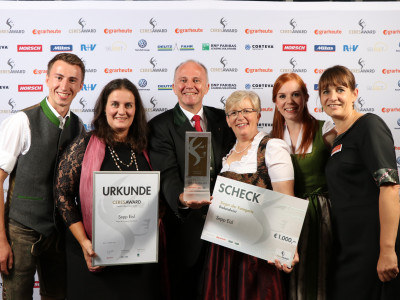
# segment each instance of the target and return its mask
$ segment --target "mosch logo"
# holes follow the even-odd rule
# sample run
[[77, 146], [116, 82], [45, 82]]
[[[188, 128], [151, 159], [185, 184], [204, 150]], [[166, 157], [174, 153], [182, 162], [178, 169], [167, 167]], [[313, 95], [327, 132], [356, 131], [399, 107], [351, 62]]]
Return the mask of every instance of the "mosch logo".
[[354, 73], [375, 73], [375, 69], [369, 69], [365, 67], [366, 65], [366, 63], [364, 59], [363, 58], [359, 58], [357, 62], [360, 67], [359, 69], [352, 69], [350, 70]]
[[0, 29], [0, 34], [24, 34], [25, 32], [25, 30], [22, 30], [14, 29], [15, 26], [13, 20], [10, 18], [8, 18], [5, 23], [5, 25], [9, 28], [7, 29]]
[[15, 64], [16, 65], [13, 59], [11, 58], [9, 59], [8, 59], [6, 63], [9, 67], [9, 69], [0, 70], [0, 74], [22, 74], [26, 73], [26, 70], [20, 69], [15, 68]]
[[73, 46], [71, 45], [51, 45], [50, 47], [50, 51], [53, 52], [69, 52], [73, 51]]
[[334, 45], [314, 45], [314, 51], [317, 52], [335, 52], [336, 50], [336, 46]]
[[299, 73], [306, 73], [308, 69], [296, 68], [298, 64], [298, 63], [294, 57], [292, 57], [289, 61], [289, 63], [292, 67], [292, 69], [280, 69], [280, 72], [285, 73], [292, 73], [290, 72]]
[[148, 112], [163, 112], [169, 109], [165, 107], [157, 107], [158, 101], [154, 96], [152, 97], [151, 97], [149, 101], [152, 106], [151, 108], [145, 108], [145, 111]]
[[305, 44], [283, 44], [282, 46], [282, 50], [285, 51], [307, 51], [307, 45]]
[[307, 30], [302, 30], [296, 29], [298, 25], [297, 24], [296, 20], [293, 18], [289, 21], [289, 25], [293, 28], [291, 29], [284, 29], [280, 30], [280, 33], [289, 34], [306, 34], [307, 32]]
[[224, 17], [223, 17], [219, 20], [219, 24], [220, 24], [222, 28], [212, 28], [211, 27], [210, 32], [227, 33], [237, 33], [238, 31], [238, 29], [231, 28], [227, 28], [228, 22], [226, 18]]
[[17, 45], [17, 51], [20, 52], [42, 52], [42, 45]]
[[228, 61], [225, 57], [221, 57], [219, 61], [222, 66], [223, 67], [215, 68], [215, 67], [210, 69], [211, 72], [238, 72], [238, 69], [234, 67], [228, 67]]
[[166, 72], [169, 70], [166, 68], [157, 68], [158, 63], [155, 57], [151, 57], [149, 61], [150, 65], [151, 63], [152, 68], [142, 68], [141, 67], [140, 72]]
[[357, 30], [349, 30], [349, 34], [376, 34], [376, 30], [368, 29], [367, 30], [367, 25], [364, 19], [360, 19], [358, 22], [358, 26], [361, 28]]
[[96, 33], [96, 29], [92, 28], [87, 28], [86, 26], [87, 24], [85, 19], [81, 17], [77, 22], [80, 27], [81, 28], [69, 29], [68, 33], [75, 34], [79, 34], [88, 33], [93, 34], [91, 33]]
[[43, 90], [43, 85], [18, 85], [18, 92], [42, 92]]
[[167, 33], [168, 30], [165, 28], [156, 28], [157, 26], [157, 21], [153, 16], [149, 21], [151, 28], [144, 29], [140, 29], [140, 33]]

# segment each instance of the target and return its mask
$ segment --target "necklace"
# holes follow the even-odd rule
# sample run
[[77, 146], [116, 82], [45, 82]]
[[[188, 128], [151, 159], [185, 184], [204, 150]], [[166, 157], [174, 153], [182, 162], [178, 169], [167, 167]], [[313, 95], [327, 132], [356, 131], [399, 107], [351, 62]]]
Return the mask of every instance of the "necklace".
[[135, 162], [136, 170], [139, 171], [138, 165], [136, 160], [136, 156], [132, 148], [131, 151], [131, 159], [129, 163], [127, 164], [125, 163], [121, 160], [120, 159], [117, 154], [112, 147], [108, 145], [108, 148], [115, 163], [117, 167], [120, 171], [122, 171], [121, 167], [119, 164], [119, 163], [128, 168], [134, 164]]
[[248, 148], [249, 148], [249, 146], [253, 143], [250, 142], [245, 148], [240, 151], [237, 151], [236, 149], [236, 145], [235, 148], [232, 150], [236, 153], [239, 154], [243, 152]]

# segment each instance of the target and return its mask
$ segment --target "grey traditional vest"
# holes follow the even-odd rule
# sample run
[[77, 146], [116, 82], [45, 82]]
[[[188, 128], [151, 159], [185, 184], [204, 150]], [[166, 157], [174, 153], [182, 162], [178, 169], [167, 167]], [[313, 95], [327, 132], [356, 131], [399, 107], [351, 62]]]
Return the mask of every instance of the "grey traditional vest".
[[31, 134], [31, 145], [27, 153], [19, 156], [17, 163], [10, 176], [10, 186], [7, 198], [9, 202], [9, 218], [14, 220], [48, 237], [55, 229], [55, 215], [53, 191], [54, 177], [59, 157], [65, 148], [83, 129], [83, 125], [79, 118], [72, 112], [63, 129], [59, 128], [59, 120], [50, 109], [44, 99], [41, 103], [24, 110], [29, 119]]

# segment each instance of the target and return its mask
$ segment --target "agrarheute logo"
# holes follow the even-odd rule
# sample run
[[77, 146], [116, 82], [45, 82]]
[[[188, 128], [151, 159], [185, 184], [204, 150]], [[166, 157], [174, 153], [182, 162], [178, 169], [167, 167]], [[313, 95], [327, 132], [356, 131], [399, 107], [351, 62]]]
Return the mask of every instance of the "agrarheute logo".
[[18, 92], [42, 92], [43, 90], [43, 85], [18, 85]]
[[204, 29], [202, 28], [175, 28], [174, 32], [177, 34], [190, 33], [203, 33]]
[[144, 29], [140, 29], [140, 33], [167, 33], [168, 30], [165, 28], [159, 29], [161, 28], [156, 28], [157, 24], [157, 20], [153, 17], [149, 20], [149, 24], [150, 24], [152, 28], [148, 29], [150, 28]]
[[296, 29], [297, 27], [297, 23], [295, 19], [293, 18], [289, 21], [289, 25], [293, 28], [291, 30], [287, 29], [284, 29], [280, 30], [280, 33], [289, 34], [306, 34], [307, 32], [307, 30], [302, 30]]
[[132, 34], [133, 32], [134, 31], [130, 28], [105, 28], [103, 32], [106, 34]]
[[386, 75], [392, 74], [396, 74], [400, 73], [400, 69], [394, 68], [396, 69], [382, 69], [382, 73]]
[[94, 28], [86, 28], [86, 21], [82, 17], [77, 21], [78, 25], [82, 28], [74, 29], [69, 29], [69, 31], [68, 32], [73, 34], [90, 33], [96, 33], [96, 29]]
[[42, 45], [17, 45], [17, 51], [20, 52], [42, 52]]
[[25, 30], [19, 30], [13, 29], [14, 25], [14, 23], [11, 18], [8, 18], [5, 23], [10, 28], [8, 29], [4, 29], [0, 30], [0, 33], [15, 34], [21, 34], [25, 33]]
[[42, 70], [38, 69], [34, 69], [33, 72], [33, 74], [37, 75], [46, 74], [47, 74], [47, 70], [43, 69]]
[[282, 51], [307, 51], [307, 45], [305, 44], [283, 44], [282, 47]]
[[342, 34], [342, 30], [338, 29], [331, 29], [325, 30], [319, 29], [315, 29], [314, 32], [315, 35], [329, 35], [333, 34], [334, 35], [338, 35]]
[[272, 34], [273, 32], [273, 30], [271, 29], [255, 28], [246, 28], [245, 31], [246, 34]]
[[104, 71], [104, 73], [108, 74], [117, 73], [131, 73], [134, 71], [130, 68], [105, 68]]
[[386, 35], [395, 35], [400, 34], [400, 29], [390, 29], [392, 30], [385, 29], [384, 31], [383, 29], [383, 34]]

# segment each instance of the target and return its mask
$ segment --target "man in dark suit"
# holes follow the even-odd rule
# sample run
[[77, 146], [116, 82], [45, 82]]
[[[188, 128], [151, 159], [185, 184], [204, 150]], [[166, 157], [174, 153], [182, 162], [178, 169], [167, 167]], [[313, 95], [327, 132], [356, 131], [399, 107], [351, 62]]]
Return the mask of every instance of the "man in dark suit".
[[[222, 158], [226, 155], [233, 145], [235, 138], [233, 133], [227, 125], [224, 111], [213, 107], [203, 106], [203, 97], [210, 91], [206, 66], [192, 60], [181, 63], [175, 70], [173, 89], [178, 98], [178, 102], [175, 107], [153, 118], [150, 123], [151, 132], [150, 143], [150, 157], [154, 170], [161, 170], [161, 198], [167, 202], [166, 212], [163, 218], [166, 234], [167, 256], [172, 294], [172, 299], [200, 299], [202, 290], [203, 270], [206, 264], [205, 258], [209, 244], [200, 238], [204, 223], [210, 199], [184, 201], [183, 194], [184, 189], [185, 135], [186, 131], [196, 131], [195, 126], [199, 130], [211, 132], [212, 151], [211, 155], [210, 184], [211, 192], [214, 186], [216, 177], [222, 167]], [[195, 114], [200, 116], [200, 128], [192, 118]]]

